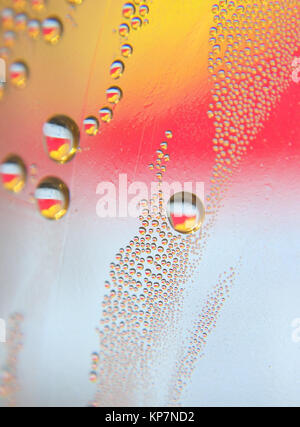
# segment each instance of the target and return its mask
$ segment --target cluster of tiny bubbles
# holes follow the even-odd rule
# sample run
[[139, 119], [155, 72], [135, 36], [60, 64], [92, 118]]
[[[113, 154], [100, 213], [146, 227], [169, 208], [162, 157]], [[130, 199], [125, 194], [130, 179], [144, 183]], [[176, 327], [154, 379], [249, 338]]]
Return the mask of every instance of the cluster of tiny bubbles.
[[210, 29], [210, 43], [211, 47], [208, 60], [208, 69], [211, 74], [212, 82], [212, 101], [209, 106], [208, 117], [214, 121], [215, 135], [213, 142], [213, 149], [216, 154], [216, 160], [211, 179], [211, 209], [217, 208], [238, 166], [270, 115], [272, 108], [279, 100], [282, 94], [289, 86], [290, 66], [296, 48], [299, 35], [299, 0], [268, 0], [260, 2], [242, 0], [228, 1], [221, 0], [212, 7], [214, 24]]
[[0, 170], [1, 174], [1, 179], [3, 188], [8, 191], [14, 193], [20, 193], [24, 188], [26, 184], [27, 173], [25, 164], [21, 158], [15, 155], [10, 155], [4, 159], [1, 164]]
[[46, 177], [41, 180], [37, 187], [35, 191], [35, 195], [36, 204], [41, 215], [45, 218], [51, 220], [58, 220], [65, 216], [68, 210], [70, 201], [70, 195], [69, 190], [66, 184], [61, 180], [55, 177]]
[[[132, 45], [127, 42], [131, 29], [136, 30], [142, 26], [143, 22], [142, 18], [146, 16], [149, 12], [149, 7], [146, 5], [147, 1], [138, 1], [136, 2], [126, 2], [122, 8], [122, 17], [128, 21], [120, 23], [118, 29], [118, 33], [122, 41], [121, 43], [120, 50], [122, 57], [126, 59], [132, 55], [133, 51]], [[123, 93], [120, 87], [113, 86], [106, 90], [106, 98], [108, 103], [113, 104], [112, 108], [106, 106], [99, 109], [100, 120], [108, 124], [113, 118], [113, 109], [116, 104], [120, 102], [123, 96]], [[119, 59], [115, 59], [110, 66], [110, 75], [112, 79], [117, 80], [121, 78], [125, 70], [125, 65], [123, 61]], [[140, 16], [135, 15], [138, 12]], [[124, 44], [124, 38], [126, 42]]]
[[[190, 235], [186, 236], [169, 225], [167, 210], [164, 205], [163, 192], [160, 187], [160, 177], [156, 176], [158, 183], [157, 193], [153, 194], [151, 200], [140, 201], [139, 233], [124, 247], [119, 250], [110, 266], [109, 280], [104, 283], [107, 293], [102, 300], [102, 315], [98, 331], [100, 343], [100, 361], [97, 376], [98, 389], [95, 398], [95, 405], [130, 403], [136, 402], [137, 396], [146, 398], [151, 380], [156, 374], [156, 369], [159, 369], [157, 357], [163, 357], [169, 350], [170, 339], [176, 335], [176, 327], [182, 311], [184, 286], [189, 278], [188, 260], [192, 249]], [[167, 155], [168, 143], [164, 140], [157, 151], [157, 160], [162, 160]], [[186, 198], [194, 210], [195, 198]], [[169, 130], [165, 135], [165, 139], [171, 139], [172, 134]], [[135, 394], [128, 396], [129, 390], [135, 390]], [[124, 380], [128, 386], [124, 390]], [[198, 207], [196, 202], [196, 213]]]
[[[168, 147], [168, 142], [164, 141], [162, 141], [160, 145], [160, 150], [159, 148], [156, 152], [157, 156], [155, 162], [149, 164], [148, 167], [151, 170], [156, 171], [156, 177], [160, 183], [163, 179], [164, 174], [167, 170], [167, 164], [170, 160], [170, 156], [168, 152], [167, 153]], [[167, 139], [171, 139], [173, 135], [171, 131], [166, 131], [165, 134], [165, 138]]]
[[74, 120], [67, 116], [61, 115], [57, 115], [50, 118], [43, 126], [44, 146], [46, 152], [50, 159], [58, 163], [64, 164], [72, 159], [78, 150], [80, 138], [80, 132], [78, 127]]
[[[198, 235], [191, 235], [191, 254], [188, 274], [191, 278], [195, 273], [221, 205], [222, 200], [233, 177], [249, 146], [254, 140], [271, 114], [272, 107], [280, 100], [281, 94], [289, 87], [290, 65], [297, 46], [298, 33], [297, 28], [297, 0], [285, 1], [281, 0], [260, 2], [241, 0], [235, 1], [221, 0], [212, 7], [214, 25], [210, 28], [209, 41], [211, 47], [208, 60], [208, 69], [211, 74], [212, 88], [212, 101], [209, 106], [208, 117], [214, 120], [215, 134], [213, 140], [213, 149], [216, 153], [216, 159], [211, 179], [211, 189], [207, 197], [206, 213], [208, 220]], [[224, 282], [225, 290], [217, 286], [218, 295], [210, 296], [198, 324], [193, 331], [193, 336], [186, 355], [179, 364], [173, 385], [174, 392], [170, 392], [175, 402], [179, 399], [209, 334], [214, 326], [220, 309], [226, 298], [227, 290]]]
[[16, 313], [11, 315], [8, 321], [6, 343], [5, 348], [7, 352], [7, 356], [5, 366], [1, 369], [0, 384], [0, 401], [3, 400], [5, 407], [15, 407], [17, 404], [17, 394], [19, 391], [18, 377], [17, 366], [20, 352], [23, 346], [23, 336], [21, 331], [21, 327], [23, 320], [23, 315]]
[[207, 296], [206, 301], [193, 324], [190, 333], [184, 346], [185, 350], [179, 359], [176, 364], [176, 369], [169, 390], [169, 401], [173, 404], [178, 404], [184, 388], [188, 383], [194, 370], [196, 362], [204, 355], [204, 349], [207, 343], [208, 337], [216, 326], [222, 309], [226, 301], [230, 296], [231, 289], [236, 279], [237, 275], [235, 268], [231, 267], [229, 272], [225, 272], [219, 276], [219, 280], [217, 284]]

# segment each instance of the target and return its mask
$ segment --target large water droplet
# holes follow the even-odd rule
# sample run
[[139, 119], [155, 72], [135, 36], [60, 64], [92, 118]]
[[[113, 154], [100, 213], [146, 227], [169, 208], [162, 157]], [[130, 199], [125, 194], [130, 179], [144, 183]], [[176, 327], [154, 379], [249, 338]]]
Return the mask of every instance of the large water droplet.
[[45, 123], [43, 129], [45, 150], [51, 159], [59, 163], [65, 163], [71, 160], [77, 152], [79, 144], [80, 134], [77, 124], [69, 117], [63, 115], [59, 115], [51, 118]]
[[1, 172], [2, 186], [7, 190], [15, 193], [19, 193], [24, 187], [26, 182], [26, 168], [24, 163], [20, 157], [14, 155], [10, 155], [3, 161], [0, 168]]
[[196, 231], [200, 228], [203, 223], [205, 216], [205, 209], [203, 204], [199, 198], [195, 195], [191, 193], [187, 192], [178, 192], [171, 197], [167, 205], [168, 218], [171, 225], [174, 230], [181, 233], [186, 234], [192, 233]]
[[42, 216], [48, 219], [53, 220], [58, 220], [64, 216], [67, 212], [69, 206], [70, 198], [69, 190], [65, 183], [59, 179], [54, 177], [45, 177], [39, 184], [35, 192], [35, 197], [37, 204], [39, 210]]

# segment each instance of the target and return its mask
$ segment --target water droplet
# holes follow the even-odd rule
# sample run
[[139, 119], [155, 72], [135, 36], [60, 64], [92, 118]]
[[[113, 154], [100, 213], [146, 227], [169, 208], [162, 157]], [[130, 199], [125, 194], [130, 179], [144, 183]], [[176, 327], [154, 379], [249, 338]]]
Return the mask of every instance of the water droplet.
[[122, 23], [119, 27], [119, 32], [120, 36], [125, 37], [129, 34], [130, 30], [129, 26], [125, 23]]
[[112, 110], [109, 108], [105, 107], [101, 109], [100, 110], [99, 112], [100, 118], [103, 122], [108, 123], [112, 120], [113, 116]]
[[14, 9], [19, 10], [23, 10], [25, 8], [26, 4], [26, 0], [13, 0], [13, 5]]
[[168, 139], [172, 139], [173, 136], [172, 131], [169, 130], [165, 132], [165, 137]]
[[129, 18], [135, 14], [135, 6], [131, 3], [127, 3], [123, 5], [122, 13], [125, 18]]
[[94, 371], [93, 370], [90, 374], [90, 380], [92, 383], [96, 383], [97, 381], [97, 373]]
[[5, 84], [2, 82], [0, 82], [0, 102], [3, 98], [5, 89]]
[[36, 11], [40, 11], [44, 9], [45, 7], [45, 0], [31, 0], [31, 5], [32, 9]]
[[116, 87], [110, 87], [106, 92], [107, 101], [110, 103], [116, 104], [121, 100], [122, 96], [122, 92], [120, 88]]
[[98, 119], [92, 116], [88, 116], [84, 121], [84, 129], [86, 134], [90, 136], [96, 136], [99, 130], [99, 123]]
[[133, 49], [131, 45], [129, 44], [123, 44], [121, 48], [121, 53], [123, 57], [127, 58], [132, 55], [133, 51]]
[[1, 167], [1, 173], [2, 183], [3, 187], [7, 190], [15, 193], [19, 193], [24, 187], [26, 183], [26, 168], [24, 163], [20, 157], [14, 155], [10, 155], [2, 162]]
[[142, 20], [138, 17], [133, 17], [131, 20], [131, 25], [132, 29], [136, 30], [140, 28], [142, 25]]
[[39, 210], [42, 216], [48, 219], [53, 220], [58, 220], [62, 218], [67, 212], [69, 205], [70, 200], [70, 196], [68, 188], [64, 182], [57, 178], [53, 177], [45, 177], [39, 184], [35, 192], [35, 197], [37, 204]]
[[147, 5], [141, 5], [139, 8], [139, 12], [140, 16], [144, 17], [145, 16], [149, 13], [149, 9]]
[[10, 50], [6, 47], [0, 47], [0, 58], [5, 59], [3, 60], [7, 60], [9, 56], [10, 52]]
[[4, 44], [6, 47], [12, 47], [14, 45], [16, 38], [16, 33], [13, 31], [7, 31], [3, 34], [3, 38]]
[[79, 144], [80, 133], [77, 124], [69, 117], [63, 115], [59, 115], [51, 118], [45, 123], [43, 129], [45, 150], [51, 159], [59, 163], [65, 163], [69, 161], [73, 158], [77, 151]]
[[110, 74], [112, 78], [117, 79], [121, 77], [124, 71], [125, 67], [122, 61], [114, 61], [111, 66], [110, 69]]
[[2, 27], [4, 30], [8, 30], [13, 28], [14, 24], [14, 11], [10, 8], [4, 8], [1, 14], [1, 19]]
[[195, 195], [191, 193], [185, 192], [180, 192], [173, 195], [170, 199], [167, 205], [167, 209], [168, 217], [170, 223], [174, 230], [181, 233], [186, 234], [192, 233], [196, 231], [200, 228], [203, 223], [205, 216], [205, 209], [203, 204], [199, 198]]
[[48, 17], [50, 18], [45, 19], [42, 24], [43, 37], [46, 42], [53, 45], [57, 44], [61, 37], [62, 36], [63, 28], [62, 24], [57, 18], [53, 17]]
[[82, 4], [84, 0], [67, 0], [68, 3], [75, 6], [80, 5]]
[[21, 62], [14, 62], [10, 67], [10, 78], [11, 82], [15, 87], [19, 88], [23, 88], [26, 86], [29, 74], [28, 69], [25, 63]]
[[25, 30], [27, 25], [27, 15], [24, 13], [20, 13], [15, 16], [15, 26], [16, 30], [20, 32]]
[[41, 30], [41, 26], [40, 21], [36, 20], [37, 19], [33, 19], [28, 22], [28, 24], [27, 29], [29, 37], [33, 39], [33, 40], [37, 40], [39, 38]]

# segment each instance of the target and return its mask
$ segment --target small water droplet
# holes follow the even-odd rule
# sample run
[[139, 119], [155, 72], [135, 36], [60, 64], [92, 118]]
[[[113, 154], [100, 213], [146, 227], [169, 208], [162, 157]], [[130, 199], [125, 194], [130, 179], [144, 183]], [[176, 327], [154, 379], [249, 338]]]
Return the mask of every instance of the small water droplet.
[[29, 74], [28, 68], [24, 62], [14, 62], [10, 67], [10, 80], [13, 85], [14, 86], [18, 88], [23, 88], [26, 86]]
[[31, 20], [29, 20], [27, 27], [28, 34], [31, 39], [36, 40], [39, 38], [41, 31], [41, 24], [39, 20], [33, 19]]
[[13, 28], [14, 24], [14, 11], [10, 8], [4, 8], [1, 14], [1, 18], [2, 28], [5, 30], [9, 30]]
[[3, 35], [3, 39], [5, 47], [12, 47], [14, 44], [16, 40], [16, 33], [13, 31], [6, 31]]
[[131, 3], [125, 3], [122, 9], [122, 13], [125, 18], [129, 18], [135, 14], [135, 6]]
[[117, 79], [121, 77], [124, 71], [125, 67], [122, 61], [114, 61], [111, 66], [110, 69], [110, 74], [113, 79]]
[[133, 49], [131, 45], [129, 44], [123, 44], [121, 48], [121, 53], [123, 57], [127, 58], [132, 55], [133, 51]]
[[145, 16], [149, 13], [149, 8], [148, 6], [143, 4], [143, 6], [142, 4], [139, 8], [139, 12], [140, 16], [144, 17]]
[[133, 17], [131, 20], [131, 26], [133, 30], [135, 30], [139, 29], [142, 25], [142, 20], [138, 17]]
[[24, 13], [20, 13], [15, 16], [15, 26], [16, 30], [20, 32], [25, 30], [27, 25], [27, 19], [28, 19], [26, 14]]
[[56, 18], [54, 17], [49, 17], [44, 20], [42, 24], [43, 37], [46, 42], [52, 45], [54, 45], [58, 43], [62, 35], [63, 29], [62, 23]]
[[90, 136], [96, 136], [99, 130], [99, 123], [98, 119], [92, 116], [88, 116], [84, 121], [84, 129], [86, 134]]
[[129, 34], [130, 30], [129, 26], [125, 23], [122, 23], [119, 27], [119, 32], [120, 36], [125, 37]]
[[122, 92], [120, 88], [118, 87], [109, 87], [111, 88], [107, 89], [106, 94], [107, 100], [109, 103], [116, 104], [121, 100], [122, 96]]
[[108, 123], [112, 120], [113, 116], [113, 113], [111, 109], [106, 107], [105, 107], [101, 109], [100, 110], [99, 112], [100, 118], [103, 122]]
[[44, 9], [45, 7], [45, 0], [31, 0], [31, 5], [32, 9], [36, 11], [40, 11]]

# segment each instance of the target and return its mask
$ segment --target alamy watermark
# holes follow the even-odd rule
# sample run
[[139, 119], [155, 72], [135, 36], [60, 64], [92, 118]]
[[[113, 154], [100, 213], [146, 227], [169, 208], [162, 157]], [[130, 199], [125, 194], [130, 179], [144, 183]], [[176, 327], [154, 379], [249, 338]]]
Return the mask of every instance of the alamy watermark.
[[127, 174], [120, 174], [117, 186], [114, 183], [105, 181], [98, 184], [96, 190], [96, 194], [101, 196], [96, 205], [96, 212], [98, 217], [103, 218], [127, 218], [125, 217], [137, 218], [141, 213], [141, 201], [153, 201], [160, 193], [164, 207], [166, 206], [171, 196], [177, 193], [182, 192], [191, 193], [197, 196], [204, 204], [205, 198], [205, 186], [204, 182], [174, 182], [170, 183], [166, 182], [151, 182], [148, 184], [140, 181], [136, 181], [129, 184]]
[[6, 322], [2, 319], [0, 319], [0, 343], [5, 343], [6, 341]]

